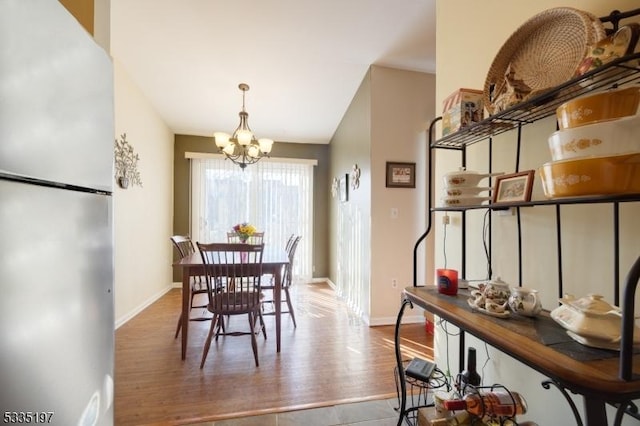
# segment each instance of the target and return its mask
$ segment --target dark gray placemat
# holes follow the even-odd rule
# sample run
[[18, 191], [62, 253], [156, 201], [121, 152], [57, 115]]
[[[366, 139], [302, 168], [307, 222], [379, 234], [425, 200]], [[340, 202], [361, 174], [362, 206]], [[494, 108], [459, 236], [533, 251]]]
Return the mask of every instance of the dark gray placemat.
[[[557, 351], [580, 361], [590, 361], [602, 359], [615, 358], [619, 357], [619, 351], [613, 350], [595, 348], [584, 345], [574, 340], [567, 334], [565, 329], [558, 324], [550, 317], [539, 317], [535, 324], [535, 328], [543, 343]], [[636, 348], [633, 353], [640, 353]]]

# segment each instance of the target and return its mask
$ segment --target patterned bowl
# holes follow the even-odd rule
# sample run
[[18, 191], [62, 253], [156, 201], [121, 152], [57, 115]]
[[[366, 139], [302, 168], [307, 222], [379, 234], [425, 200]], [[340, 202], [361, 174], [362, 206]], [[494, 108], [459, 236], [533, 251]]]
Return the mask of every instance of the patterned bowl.
[[633, 115], [637, 113], [640, 102], [640, 86], [632, 86], [626, 88], [614, 89], [587, 95], [579, 97], [564, 103], [556, 109], [556, 114], [559, 130], [578, 127], [591, 123]]
[[623, 56], [634, 52], [640, 33], [640, 24], [636, 23], [631, 23], [620, 28], [613, 34], [600, 40], [594, 44], [588, 47], [587, 53], [585, 57], [581, 62], [576, 71], [576, 77], [604, 65]]
[[555, 131], [547, 140], [553, 161], [563, 160], [588, 156], [608, 156], [640, 152], [640, 115], [635, 115], [627, 117], [594, 123], [574, 128]]
[[539, 170], [543, 188], [546, 197], [550, 198], [640, 193], [640, 153], [601, 157], [589, 157], [559, 161], [546, 162]]

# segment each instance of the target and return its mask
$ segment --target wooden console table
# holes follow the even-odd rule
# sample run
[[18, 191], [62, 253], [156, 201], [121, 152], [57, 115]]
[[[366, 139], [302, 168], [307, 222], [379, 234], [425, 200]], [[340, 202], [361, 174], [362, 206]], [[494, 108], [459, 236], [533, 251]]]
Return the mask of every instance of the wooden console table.
[[[621, 380], [618, 375], [619, 359], [617, 352], [589, 348], [574, 342], [549, 316], [549, 311], [543, 311], [539, 317], [531, 318], [514, 315], [506, 319], [497, 318], [473, 311], [467, 303], [468, 292], [462, 291], [456, 296], [449, 296], [438, 293], [435, 286], [427, 287], [407, 287], [403, 293], [404, 297], [416, 305], [440, 317], [448, 322], [473, 335], [546, 376], [555, 384], [569, 401], [579, 422], [579, 416], [565, 389], [583, 396], [586, 426], [600, 426], [608, 424], [604, 405], [608, 403], [616, 405], [620, 411], [617, 417], [622, 417], [632, 400], [640, 398], [640, 367], [635, 367], [633, 371], [634, 380], [630, 381]], [[633, 365], [640, 366], [640, 352], [633, 355]], [[547, 382], [543, 382], [543, 386], [549, 387]]]

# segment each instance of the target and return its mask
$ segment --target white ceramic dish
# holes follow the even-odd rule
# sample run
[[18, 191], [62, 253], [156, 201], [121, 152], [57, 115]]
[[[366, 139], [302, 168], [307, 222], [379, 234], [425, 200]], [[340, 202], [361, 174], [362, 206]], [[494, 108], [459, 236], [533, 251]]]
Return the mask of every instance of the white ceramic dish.
[[503, 172], [487, 173], [481, 173], [473, 171], [464, 170], [462, 167], [460, 170], [444, 174], [444, 183], [446, 188], [461, 187], [470, 187], [477, 186], [481, 180], [485, 178], [504, 174]]
[[553, 133], [548, 139], [548, 144], [553, 161], [558, 161], [582, 157], [603, 156], [609, 156], [640, 152], [640, 115], [635, 115], [616, 119], [597, 122], [578, 127], [560, 130]]
[[566, 333], [573, 339], [577, 342], [586, 346], [602, 349], [613, 350], [620, 351], [620, 342], [616, 341], [612, 342], [612, 341], [603, 340], [581, 336], [570, 331], [566, 329]]
[[491, 197], [487, 196], [446, 196], [441, 199], [444, 207], [456, 207], [469, 206], [480, 205], [487, 201], [491, 200]]
[[455, 197], [476, 196], [483, 192], [489, 191], [493, 188], [489, 187], [471, 186], [468, 187], [458, 186], [454, 187], [447, 187], [443, 190], [446, 196]]
[[[619, 308], [604, 301], [602, 295], [591, 294], [590, 295], [577, 299], [570, 295], [567, 295], [559, 301], [563, 304], [551, 311], [550, 316], [565, 329], [583, 338], [604, 342], [612, 343], [617, 342], [621, 339], [621, 312]], [[634, 331], [634, 343], [640, 343], [640, 330], [636, 325]]]

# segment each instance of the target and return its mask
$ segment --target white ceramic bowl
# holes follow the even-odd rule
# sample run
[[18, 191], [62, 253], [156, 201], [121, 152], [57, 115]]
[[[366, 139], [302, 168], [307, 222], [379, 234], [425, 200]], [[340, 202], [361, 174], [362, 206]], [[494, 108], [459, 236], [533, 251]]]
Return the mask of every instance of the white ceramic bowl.
[[553, 133], [547, 140], [553, 161], [557, 161], [582, 157], [603, 156], [608, 156], [640, 152], [640, 114], [613, 120], [598, 122], [574, 128], [559, 130]]

